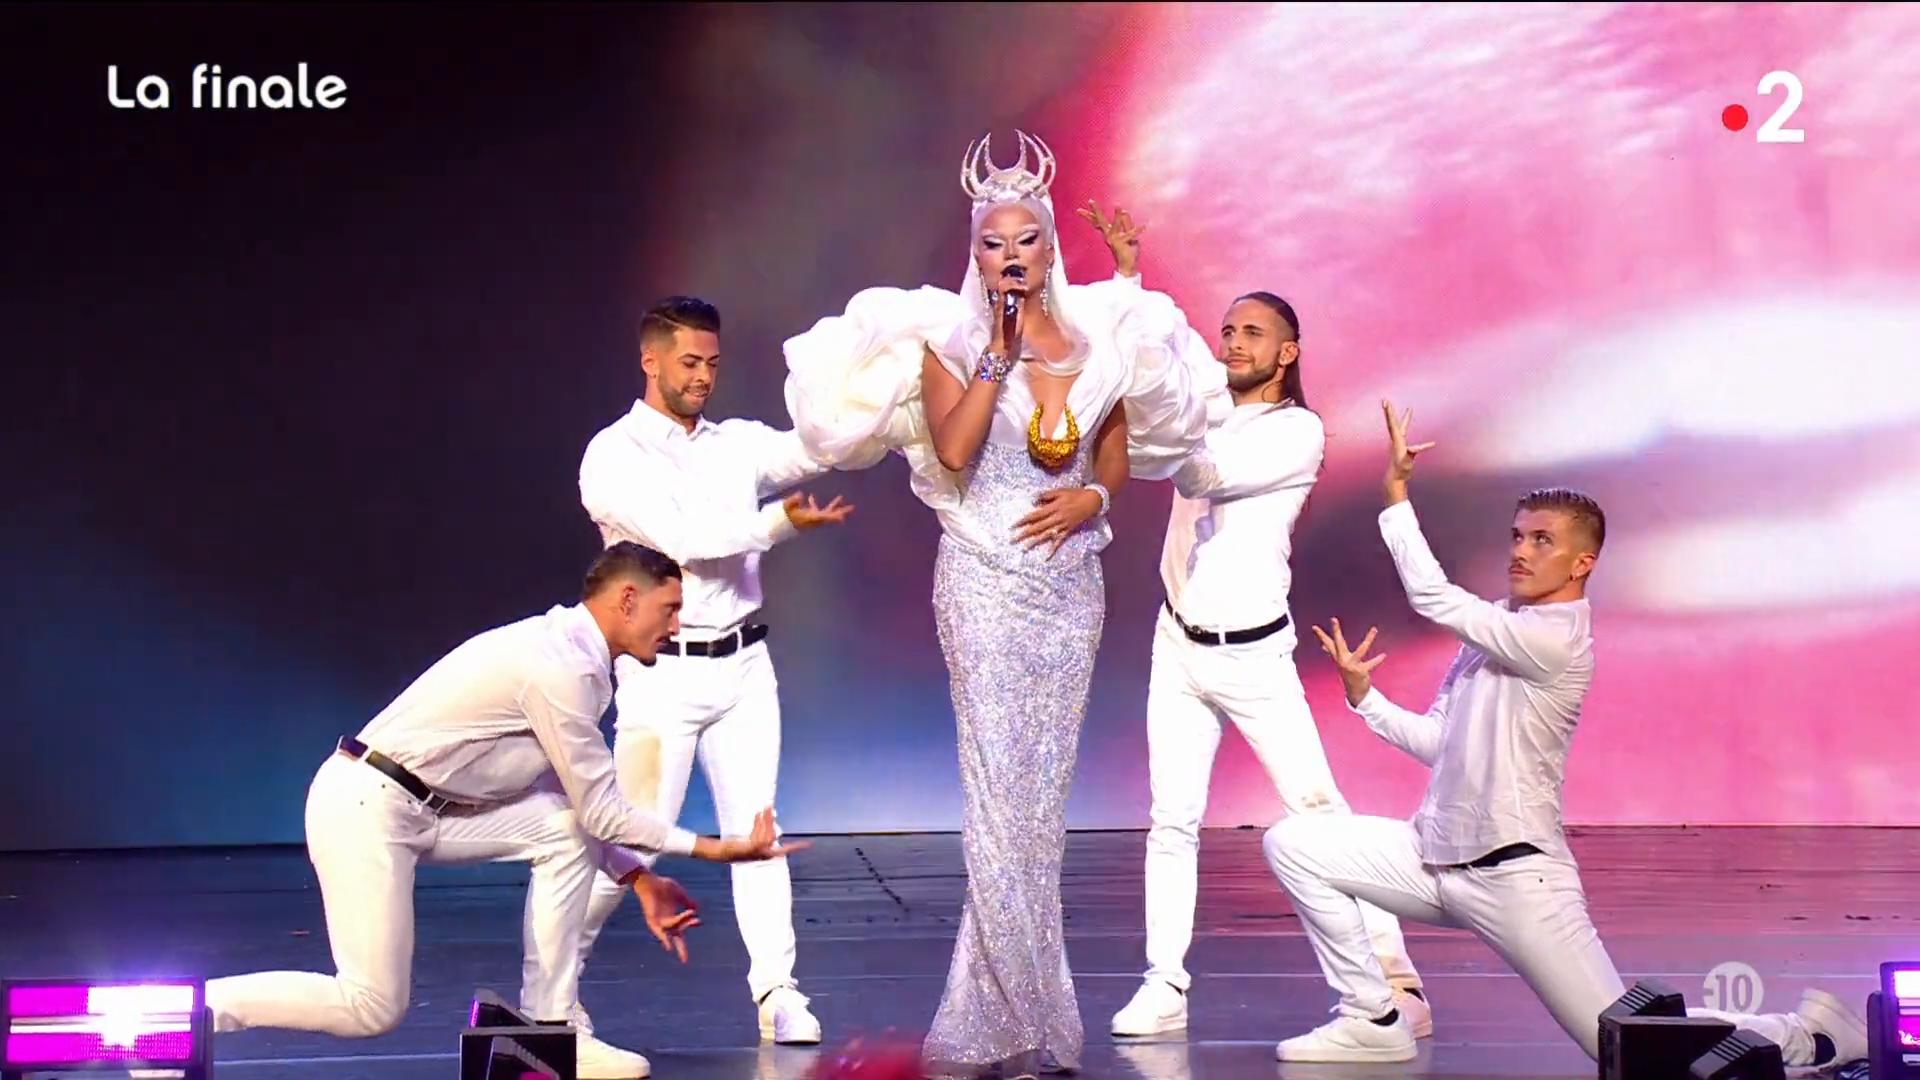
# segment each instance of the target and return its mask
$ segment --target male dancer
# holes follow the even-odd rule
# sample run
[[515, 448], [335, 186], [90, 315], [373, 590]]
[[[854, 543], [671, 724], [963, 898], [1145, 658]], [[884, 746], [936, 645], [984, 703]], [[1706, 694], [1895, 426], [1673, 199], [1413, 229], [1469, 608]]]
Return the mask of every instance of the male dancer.
[[[1300, 369], [1300, 324], [1292, 306], [1272, 293], [1254, 292], [1235, 300], [1223, 319], [1219, 352], [1235, 409], [1173, 477], [1176, 489], [1160, 567], [1166, 598], [1157, 620], [1149, 679], [1147, 725], [1152, 803], [1145, 867], [1148, 972], [1137, 994], [1111, 1021], [1115, 1036], [1148, 1036], [1186, 1029], [1191, 978], [1183, 963], [1191, 943], [1196, 900], [1199, 835], [1224, 718], [1235, 724], [1259, 758], [1289, 815], [1351, 813], [1337, 788], [1292, 658], [1298, 637], [1289, 613], [1291, 534], [1320, 470], [1326, 439], [1321, 419], [1308, 409]], [[1431, 1033], [1430, 1014], [1396, 919], [1378, 908], [1365, 908], [1367, 926], [1380, 962], [1391, 976], [1395, 1004], [1416, 1022], [1421, 1036]], [[1110, 223], [1092, 203], [1080, 213], [1100, 229], [1115, 257], [1117, 276], [1136, 282], [1138, 230], [1119, 208]]]
[[[1337, 622], [1317, 636], [1340, 670], [1349, 704], [1375, 732], [1433, 769], [1425, 800], [1411, 822], [1356, 816], [1299, 816], [1280, 821], [1264, 838], [1267, 860], [1294, 902], [1324, 973], [1341, 998], [1334, 1021], [1277, 1045], [1279, 1060], [1305, 1062], [1394, 1062], [1415, 1058], [1415, 1043], [1370, 947], [1358, 904], [1364, 899], [1408, 919], [1471, 930], [1507, 961], [1588, 1055], [1598, 1058], [1598, 1016], [1626, 990], [1589, 918], [1578, 870], [1564, 837], [1560, 802], [1566, 759], [1594, 668], [1586, 585], [1605, 538], [1605, 514], [1590, 497], [1564, 489], [1537, 490], [1519, 499], [1512, 527], [1507, 600], [1489, 603], [1450, 583], [1428, 547], [1406, 493], [1416, 456], [1434, 444], [1407, 445], [1407, 418], [1384, 402], [1390, 447], [1380, 528], [1413, 609], [1463, 641], [1431, 708], [1422, 716], [1391, 703], [1370, 686], [1370, 673], [1385, 657], [1366, 658], [1375, 632], [1350, 649]], [[1778, 1043], [1789, 1066], [1848, 1061], [1867, 1056], [1865, 1023], [1833, 995], [1810, 989], [1794, 1015], [1747, 1016], [1691, 1010], [1694, 1015], [1716, 1016]]]
[[[210, 980], [205, 993], [218, 1032], [269, 1027], [365, 1038], [392, 1031], [407, 1010], [414, 935], [413, 888], [417, 864], [530, 863], [521, 1007], [538, 1020], [564, 1020], [576, 997], [580, 932], [598, 866], [634, 885], [656, 937], [685, 956], [680, 936], [698, 921], [678, 884], [646, 872], [630, 848], [733, 863], [781, 858], [805, 844], [780, 844], [769, 806], [746, 837], [724, 840], [699, 837], [623, 800], [598, 723], [613, 695], [611, 667], [617, 657], [650, 666], [660, 643], [675, 630], [683, 596], [679, 568], [662, 554], [628, 543], [603, 551], [586, 575], [581, 602], [484, 632], [447, 654], [320, 766], [305, 803], [307, 844], [319, 882], [337, 974], [270, 972]], [[647, 1059], [582, 1034], [576, 1035], [581, 1080], [624, 1080], [649, 1076]]]
[[[761, 501], [829, 470], [808, 458], [796, 436], [744, 418], [712, 423], [702, 415], [718, 375], [720, 314], [698, 298], [673, 297], [650, 309], [638, 327], [645, 393], [629, 412], [594, 437], [584, 453], [579, 480], [583, 505], [610, 545], [627, 539], [660, 549], [685, 565], [684, 636], [664, 645], [658, 666], [619, 663], [614, 754], [626, 798], [673, 821], [680, 813], [697, 751], [712, 793], [721, 834], [742, 837], [753, 829], [755, 810], [774, 804], [782, 734], [777, 681], [765, 643], [769, 628], [749, 621], [761, 604], [760, 555], [801, 530], [842, 522], [854, 509], [837, 499], [824, 508], [798, 494], [762, 507]], [[783, 858], [733, 868], [736, 919], [751, 960], [748, 980], [763, 1038], [786, 1044], [818, 1044], [822, 1031], [793, 977], [796, 950], [789, 871]], [[581, 953], [581, 965], [624, 891], [611, 879], [596, 883]], [[584, 1009], [575, 1008], [575, 1024], [592, 1030]]]

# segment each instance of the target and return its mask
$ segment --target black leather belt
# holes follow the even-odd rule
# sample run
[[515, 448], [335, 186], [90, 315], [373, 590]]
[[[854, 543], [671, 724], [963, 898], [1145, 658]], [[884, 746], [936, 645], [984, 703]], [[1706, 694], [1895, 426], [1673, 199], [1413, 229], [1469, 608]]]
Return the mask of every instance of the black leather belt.
[[347, 735], [339, 740], [338, 748], [342, 753], [375, 769], [391, 779], [410, 795], [434, 812], [439, 812], [454, 804], [451, 800], [434, 792], [409, 771], [384, 755], [367, 747], [357, 739]]
[[673, 642], [663, 643], [658, 650], [661, 654], [711, 658], [726, 657], [767, 639], [769, 627], [759, 624], [747, 624], [720, 638], [702, 642]]
[[1460, 864], [1460, 868], [1479, 869], [1494, 867], [1513, 860], [1531, 855], [1542, 854], [1541, 849], [1530, 843], [1522, 842], [1501, 847], [1468, 863]]
[[1204, 630], [1191, 626], [1185, 622], [1167, 601], [1164, 606], [1188, 639], [1200, 644], [1214, 646], [1243, 644], [1258, 641], [1277, 633], [1286, 628], [1290, 622], [1290, 615], [1282, 615], [1279, 619], [1260, 627], [1229, 631]]

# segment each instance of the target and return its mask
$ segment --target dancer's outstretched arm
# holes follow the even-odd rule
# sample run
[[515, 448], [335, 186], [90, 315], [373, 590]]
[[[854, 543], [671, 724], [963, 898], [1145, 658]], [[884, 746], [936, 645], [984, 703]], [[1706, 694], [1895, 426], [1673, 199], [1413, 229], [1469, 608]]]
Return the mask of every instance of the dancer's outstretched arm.
[[1348, 647], [1338, 619], [1331, 622], [1331, 634], [1316, 626], [1312, 629], [1340, 673], [1349, 706], [1364, 719], [1375, 733], [1429, 767], [1437, 761], [1445, 725], [1445, 710], [1452, 679], [1450, 674], [1430, 710], [1424, 715], [1415, 713], [1392, 702], [1371, 685], [1371, 671], [1387, 658], [1385, 653], [1368, 656], [1378, 630], [1371, 627], [1358, 646]]
[[1562, 609], [1525, 607], [1515, 610], [1483, 599], [1450, 582], [1427, 543], [1406, 492], [1416, 457], [1435, 444], [1408, 445], [1405, 434], [1411, 413], [1396, 417], [1391, 402], [1383, 402], [1390, 441], [1390, 459], [1382, 493], [1386, 508], [1380, 516], [1379, 524], [1411, 606], [1423, 617], [1450, 630], [1463, 642], [1480, 650], [1507, 669], [1534, 683], [1549, 682], [1565, 671], [1575, 655], [1577, 615]]

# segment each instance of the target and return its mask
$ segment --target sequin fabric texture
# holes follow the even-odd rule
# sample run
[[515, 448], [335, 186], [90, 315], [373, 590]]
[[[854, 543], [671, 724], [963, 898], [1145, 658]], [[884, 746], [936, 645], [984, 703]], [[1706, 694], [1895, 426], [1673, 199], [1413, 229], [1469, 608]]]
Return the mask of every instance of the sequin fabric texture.
[[1106, 607], [1098, 538], [1083, 527], [1049, 559], [1049, 544], [1029, 551], [1012, 542], [1016, 524], [1043, 491], [1083, 485], [1091, 479], [1092, 440], [1086, 440], [1060, 473], [1047, 473], [1031, 460], [1024, 446], [987, 441], [972, 469], [960, 512], [986, 526], [973, 535], [1005, 535], [1007, 543], [985, 549], [943, 536], [936, 563], [933, 602], [956, 715], [968, 890], [944, 996], [923, 1050], [933, 1075], [969, 1077], [1000, 1067], [1019, 1072], [1078, 1067], [1084, 1036], [1064, 942], [1060, 885], [1065, 836], [1065, 810]]

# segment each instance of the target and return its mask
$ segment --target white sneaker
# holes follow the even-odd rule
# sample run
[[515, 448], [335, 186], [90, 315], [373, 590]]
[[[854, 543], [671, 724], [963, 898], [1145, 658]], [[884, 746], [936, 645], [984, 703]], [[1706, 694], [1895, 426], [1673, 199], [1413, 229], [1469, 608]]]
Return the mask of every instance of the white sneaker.
[[1796, 1012], [1810, 1031], [1826, 1035], [1833, 1043], [1837, 1051], [1834, 1060], [1826, 1065], [1843, 1065], [1870, 1056], [1866, 1021], [1836, 996], [1824, 991], [1811, 989], [1804, 992], [1801, 1003]]
[[1339, 1063], [1389, 1063], [1411, 1061], [1417, 1057], [1417, 1043], [1403, 1016], [1390, 1025], [1375, 1024], [1369, 1020], [1340, 1016], [1310, 1032], [1279, 1043], [1276, 1049], [1276, 1059], [1284, 1062]]
[[1112, 1017], [1111, 1035], [1123, 1037], [1152, 1036], [1186, 1029], [1188, 1025], [1187, 995], [1159, 978], [1146, 980], [1127, 1005]]
[[643, 1080], [650, 1076], [650, 1062], [640, 1054], [615, 1047], [585, 1033], [577, 1033], [577, 1080]]
[[1408, 1028], [1416, 1039], [1430, 1038], [1433, 1032], [1432, 1015], [1430, 1005], [1422, 996], [1411, 993], [1401, 988], [1394, 988], [1392, 996], [1393, 1007], [1399, 1011]]
[[782, 1045], [813, 1045], [822, 1041], [822, 1026], [808, 1009], [809, 1000], [792, 987], [778, 987], [762, 999], [759, 1006], [759, 1024], [761, 1038]]
[[590, 1035], [594, 1033], [593, 1020], [581, 1004], [576, 1003], [572, 1007], [567, 1018], [578, 1033]]

